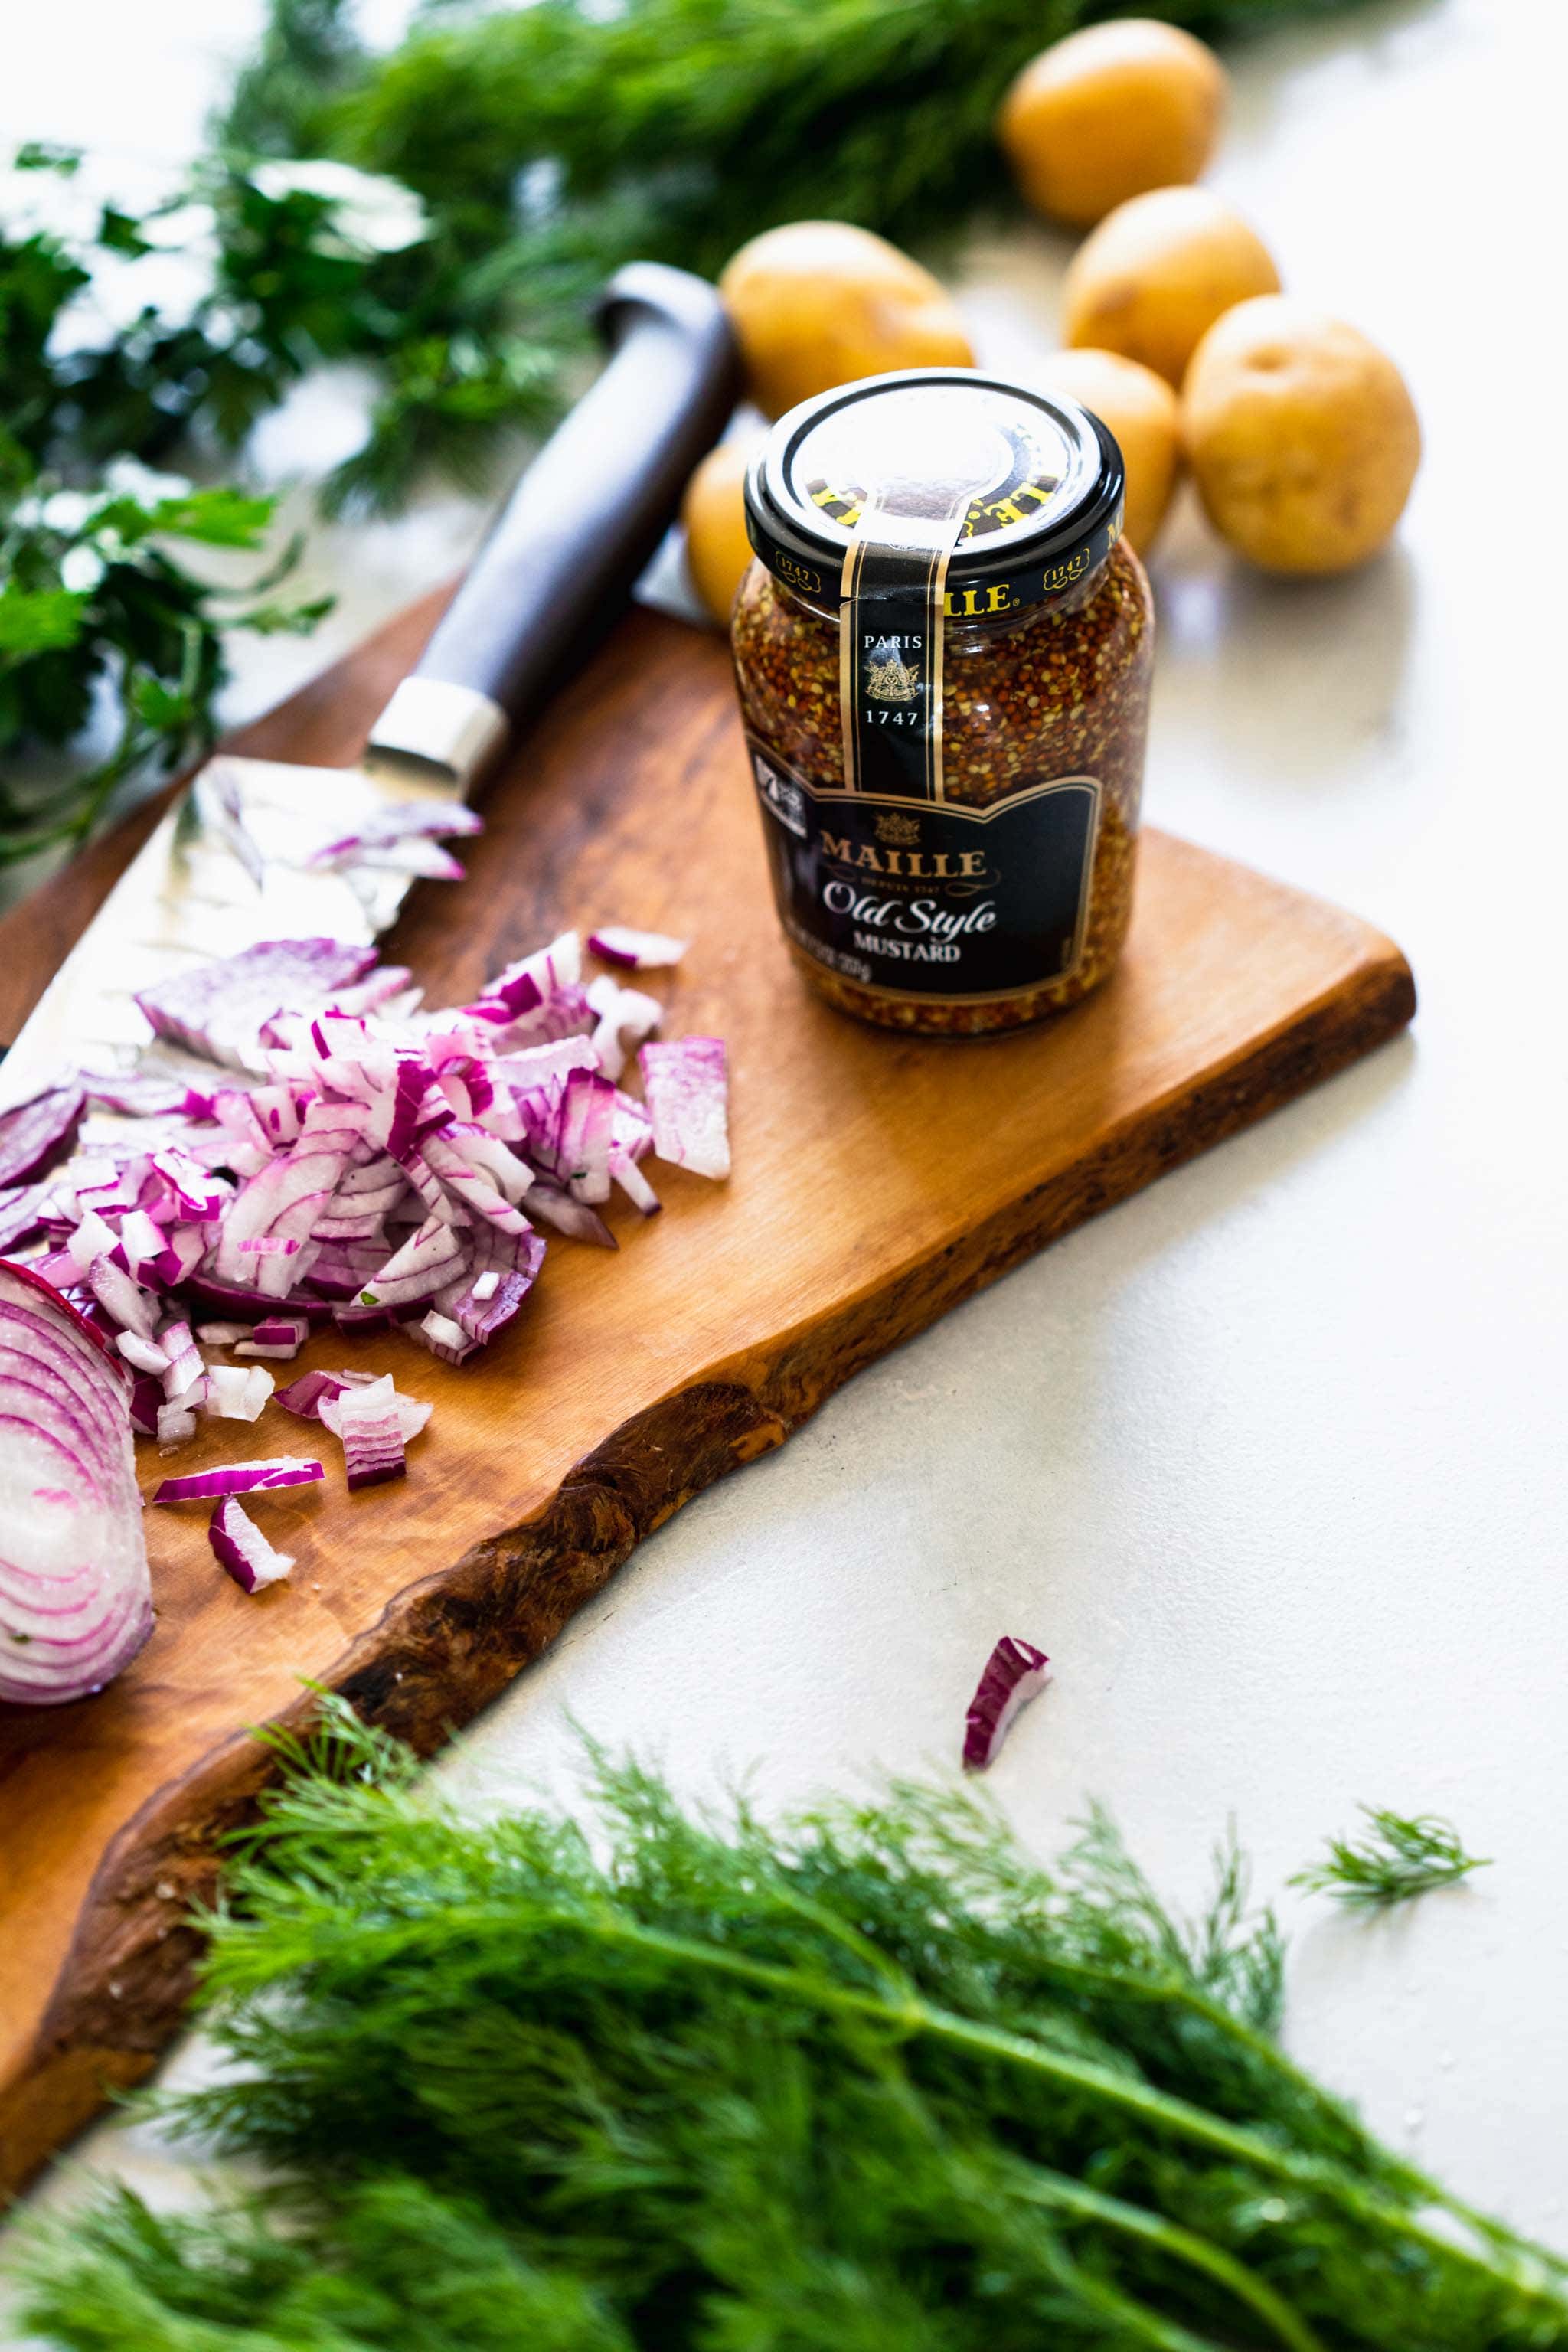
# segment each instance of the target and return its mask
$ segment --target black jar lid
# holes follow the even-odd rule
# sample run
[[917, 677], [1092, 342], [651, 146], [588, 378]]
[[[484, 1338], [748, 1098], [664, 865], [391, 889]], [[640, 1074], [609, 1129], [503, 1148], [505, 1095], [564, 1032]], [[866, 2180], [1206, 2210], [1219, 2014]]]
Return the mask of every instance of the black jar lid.
[[955, 534], [945, 573], [949, 614], [977, 617], [1058, 601], [1100, 563], [1120, 535], [1125, 479], [1121, 451], [1107, 427], [1079, 404], [971, 369], [935, 368], [892, 373], [852, 383], [805, 401], [779, 420], [750, 468], [746, 487], [747, 534], [760, 560], [781, 583], [828, 606], [841, 602], [846, 557], [867, 536], [860, 527], [868, 500], [873, 500], [895, 539], [903, 517], [917, 528], [945, 512]]

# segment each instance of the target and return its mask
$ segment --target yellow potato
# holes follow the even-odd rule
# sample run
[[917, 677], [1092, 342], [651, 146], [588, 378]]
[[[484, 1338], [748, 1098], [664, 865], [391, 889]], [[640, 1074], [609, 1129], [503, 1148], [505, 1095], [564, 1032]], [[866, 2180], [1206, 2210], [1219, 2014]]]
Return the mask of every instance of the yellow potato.
[[1334, 573], [1364, 562], [1387, 541], [1405, 507], [1422, 452], [1418, 418], [1403, 376], [1388, 356], [1354, 328], [1279, 296], [1235, 307], [1210, 330], [1192, 361], [1182, 400], [1184, 439], [1205, 509], [1226, 540], [1257, 565], [1283, 573]]
[[1226, 109], [1229, 79], [1214, 53], [1184, 30], [1152, 20], [1123, 19], [1089, 26], [1053, 44], [1021, 70], [1002, 102], [997, 131], [1025, 199], [1037, 209], [1076, 226], [1091, 226], [1125, 200], [1152, 189], [1196, 180], [1212, 155]]
[[742, 247], [726, 267], [718, 284], [740, 344], [752, 397], [767, 415], [777, 415], [815, 394], [855, 379], [907, 367], [973, 363], [971, 344], [950, 297], [930, 273], [880, 236], [844, 222], [801, 221], [766, 231]]
[[719, 443], [700, 463], [688, 483], [680, 514], [687, 534], [689, 568], [694, 587], [714, 621], [727, 628], [738, 585], [752, 557], [745, 525], [743, 490], [747, 467], [759, 436], [731, 436]]
[[1063, 394], [1092, 411], [1110, 429], [1121, 447], [1126, 471], [1125, 534], [1141, 554], [1148, 551], [1165, 516], [1176, 481], [1180, 457], [1179, 402], [1168, 383], [1147, 367], [1106, 351], [1078, 349], [1057, 352], [1029, 371], [1029, 380], [1042, 390]]
[[1240, 300], [1279, 290], [1280, 281], [1273, 260], [1255, 232], [1229, 205], [1207, 190], [1193, 187], [1166, 187], [1135, 197], [1110, 213], [1083, 243], [1069, 266], [1064, 284], [1064, 339], [1069, 345], [1103, 348], [1141, 362], [1179, 387], [1192, 352], [1214, 321]]

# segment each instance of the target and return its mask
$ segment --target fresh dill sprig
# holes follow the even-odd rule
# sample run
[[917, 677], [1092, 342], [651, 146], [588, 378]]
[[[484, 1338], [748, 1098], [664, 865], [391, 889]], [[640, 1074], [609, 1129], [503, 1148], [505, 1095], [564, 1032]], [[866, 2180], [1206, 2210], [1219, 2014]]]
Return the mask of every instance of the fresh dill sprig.
[[1390, 1810], [1363, 1806], [1359, 1809], [1371, 1826], [1370, 1833], [1358, 1839], [1333, 1837], [1327, 1840], [1328, 1858], [1296, 1874], [1286, 1883], [1314, 1892], [1328, 1893], [1352, 1907], [1387, 1907], [1436, 1888], [1456, 1884], [1476, 1869], [1490, 1866], [1490, 1858], [1468, 1856], [1453, 1823], [1431, 1814], [1405, 1818]]
[[[275, 503], [226, 487], [200, 488], [122, 460], [87, 488], [66, 488], [40, 478], [9, 499], [0, 488], [0, 866], [21, 864], [48, 850], [79, 845], [121, 783], [145, 771], [168, 772], [209, 746], [216, 733], [215, 700], [228, 675], [225, 644], [227, 631], [307, 633], [331, 605], [330, 596], [289, 604], [271, 596], [299, 558], [297, 542], [262, 577], [236, 591], [202, 580], [180, 558], [181, 546], [258, 550]], [[100, 689], [109, 687], [121, 716], [116, 740], [101, 760], [53, 785], [25, 783], [5, 772], [9, 757], [28, 745], [69, 746], [89, 724]]]
[[282, 1748], [289, 1780], [236, 1854], [213, 1933], [204, 2000], [227, 2066], [214, 2087], [165, 2102], [164, 2117], [259, 2167], [266, 2187], [189, 2215], [159, 2215], [122, 2190], [46, 2230], [30, 2256], [27, 2321], [48, 2344], [85, 2352], [1563, 2352], [1568, 2346], [1568, 2267], [1447, 2198], [1288, 2060], [1272, 2037], [1279, 1953], [1274, 1923], [1247, 1910], [1240, 1860], [1226, 1847], [1213, 1908], [1195, 1927], [1171, 1916], [1099, 1815], [1056, 1870], [1024, 1856], [994, 1813], [965, 1791], [911, 1786], [769, 1823], [744, 1803], [694, 1814], [649, 1771], [598, 1755], [584, 1820], [537, 1808], [469, 1823], [443, 1808], [405, 1754], [328, 1701], [316, 1734]]

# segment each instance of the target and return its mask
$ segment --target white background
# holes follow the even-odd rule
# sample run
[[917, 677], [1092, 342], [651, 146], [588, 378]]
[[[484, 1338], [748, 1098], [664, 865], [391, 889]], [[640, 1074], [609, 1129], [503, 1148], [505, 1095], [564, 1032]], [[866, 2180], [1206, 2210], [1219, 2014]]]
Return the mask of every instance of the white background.
[[[1564, 1748], [1564, 935], [1561, 152], [1562, 18], [1555, 0], [1387, 0], [1237, 52], [1236, 116], [1215, 177], [1270, 239], [1290, 288], [1371, 331], [1405, 368], [1424, 415], [1427, 458], [1397, 547], [1357, 577], [1316, 586], [1271, 586], [1232, 564], [1184, 511], [1154, 563], [1163, 629], [1148, 803], [1153, 819], [1350, 905], [1391, 930], [1413, 959], [1423, 999], [1413, 1037], [1069, 1239], [858, 1381], [782, 1452], [692, 1506], [641, 1552], [441, 1769], [470, 1801], [498, 1801], [568, 1769], [571, 1713], [596, 1732], [660, 1756], [691, 1790], [746, 1769], [768, 1801], [894, 1768], [951, 1769], [966, 1698], [991, 1643], [1012, 1630], [1051, 1652], [1058, 1679], [1019, 1724], [991, 1781], [1026, 1840], [1047, 1851], [1089, 1791], [1107, 1799], [1161, 1883], [1195, 1900], [1212, 1840], [1232, 1815], [1291, 1935], [1289, 2044], [1455, 2189], [1567, 2245], [1562, 2125], [1568, 2115], [1568, 1789]], [[234, 0], [60, 0], [7, 21], [0, 131], [174, 147], [190, 139], [252, 12]], [[1354, 1924], [1282, 1884], [1361, 1801], [1448, 1811], [1494, 1868], [1384, 1923]], [[1066, 243], [1040, 229], [972, 252], [963, 291], [984, 358], [1004, 362], [1049, 346]], [[374, 532], [348, 574], [339, 532], [311, 560], [345, 589], [344, 638], [445, 569], [476, 528], [459, 502], [437, 498], [411, 522]], [[156, 2181], [165, 2163], [148, 2137], [100, 2130], [86, 2153]], [[288, 428], [310, 456], [342, 417], [327, 398]], [[293, 646], [242, 679], [237, 709], [276, 692]]]

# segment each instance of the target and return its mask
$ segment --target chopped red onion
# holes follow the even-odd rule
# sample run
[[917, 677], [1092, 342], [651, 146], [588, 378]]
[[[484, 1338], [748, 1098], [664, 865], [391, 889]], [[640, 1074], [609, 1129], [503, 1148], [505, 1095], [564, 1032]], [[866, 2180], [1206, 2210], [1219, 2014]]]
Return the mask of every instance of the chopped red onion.
[[432, 1308], [418, 1323], [416, 1334], [433, 1354], [447, 1361], [458, 1364], [476, 1351], [479, 1343], [468, 1338], [458, 1324], [447, 1316]]
[[616, 925], [603, 926], [591, 934], [587, 943], [591, 950], [605, 961], [625, 968], [643, 970], [671, 967], [679, 963], [687, 952], [689, 942], [668, 935]]
[[299, 1417], [318, 1422], [321, 1419], [321, 1404], [323, 1397], [336, 1398], [350, 1382], [348, 1376], [318, 1370], [304, 1373], [287, 1386], [276, 1391], [276, 1402], [287, 1411]]
[[[498, 974], [471, 1005], [423, 1013], [404, 970], [377, 967], [368, 949], [328, 940], [273, 941], [146, 991], [142, 1005], [161, 1039], [142, 1072], [89, 1081], [91, 1096], [133, 1124], [102, 1131], [47, 1181], [0, 1191], [0, 1232], [26, 1237], [39, 1267], [78, 1294], [139, 1375], [132, 1407], [138, 1430], [183, 1434], [191, 1414], [255, 1421], [272, 1389], [265, 1361], [292, 1360], [311, 1325], [334, 1320], [345, 1332], [400, 1327], [445, 1360], [460, 1363], [515, 1317], [541, 1269], [543, 1224], [603, 1247], [617, 1245], [601, 1211], [616, 1192], [645, 1217], [659, 1202], [640, 1164], [651, 1149], [703, 1173], [726, 1168], [723, 1050], [714, 1039], [644, 1044], [661, 1013], [658, 1001], [604, 973], [584, 988], [579, 937], [568, 932]], [[331, 845], [323, 858], [363, 863], [365, 849], [396, 858], [450, 829], [424, 813]], [[608, 926], [594, 941], [622, 970], [674, 959], [682, 942]], [[306, 1376], [283, 1393], [288, 1407], [316, 1418], [349, 1384], [346, 1375]], [[186, 1047], [245, 1077], [194, 1086], [178, 1064]], [[630, 1048], [643, 1044], [646, 1105], [616, 1085]], [[204, 1364], [187, 1319], [196, 1301], [203, 1344], [235, 1348], [242, 1362]]]
[[323, 845], [306, 861], [310, 867], [342, 869], [358, 867], [409, 873], [438, 878], [462, 879], [464, 868], [437, 845], [437, 837], [474, 836], [483, 831], [483, 821], [476, 812], [456, 800], [408, 802], [371, 815], [358, 830]]
[[328, 1002], [336, 992], [362, 981], [376, 961], [374, 948], [318, 938], [263, 942], [228, 959], [180, 972], [137, 994], [136, 1000], [156, 1034], [230, 1067], [245, 1070], [261, 1067], [255, 1040], [263, 1024], [279, 1013], [307, 1012]]
[[612, 1081], [619, 1081], [631, 1051], [652, 1034], [662, 1018], [663, 1007], [658, 1000], [644, 992], [622, 986], [608, 975], [600, 975], [586, 989], [588, 1003], [598, 1017], [591, 1040], [602, 1073]]
[[138, 1370], [163, 1379], [168, 1369], [168, 1360], [162, 1348], [154, 1341], [142, 1338], [132, 1331], [121, 1330], [117, 1336], [114, 1345], [125, 1360]]
[[242, 793], [232, 761], [220, 757], [210, 760], [198, 779], [195, 791], [199, 811], [221, 841], [227, 846], [258, 890], [264, 888], [266, 874], [264, 856], [246, 824]]
[[205, 1391], [207, 1371], [188, 1323], [176, 1318], [165, 1323], [158, 1333], [157, 1342], [167, 1362], [163, 1381], [167, 1400], [195, 1404], [202, 1399], [192, 1391]]
[[662, 1204], [656, 1192], [628, 1152], [612, 1147], [608, 1164], [611, 1181], [619, 1186], [641, 1215], [649, 1216], [658, 1212]]
[[79, 1081], [72, 1080], [54, 1086], [0, 1113], [0, 1187], [13, 1188], [47, 1171], [66, 1156], [75, 1140], [86, 1099]]
[[731, 1160], [727, 1126], [727, 1056], [722, 1040], [710, 1037], [688, 1037], [679, 1041], [645, 1044], [638, 1055], [652, 1126], [655, 1150], [659, 1158], [709, 1178], [722, 1179], [730, 1174]]
[[89, 1287], [105, 1312], [124, 1329], [150, 1340], [157, 1322], [157, 1301], [152, 1293], [143, 1289], [122, 1268], [107, 1256], [94, 1256], [86, 1272]]
[[161, 1452], [172, 1451], [195, 1437], [198, 1426], [195, 1411], [174, 1402], [163, 1402], [157, 1409], [155, 1431]]
[[391, 1375], [376, 1376], [350, 1372], [338, 1376], [342, 1385], [337, 1397], [323, 1395], [320, 1402], [320, 1416], [324, 1424], [342, 1437], [342, 1409], [346, 1399], [371, 1396], [378, 1410], [384, 1410], [396, 1425], [400, 1438], [405, 1443], [426, 1427], [433, 1411], [431, 1403], [405, 1395], [396, 1390]]
[[278, 1552], [233, 1496], [226, 1496], [217, 1505], [209, 1526], [209, 1540], [217, 1561], [244, 1590], [250, 1594], [288, 1576], [295, 1564], [294, 1557]]
[[26, 1243], [44, 1227], [46, 1210], [52, 1194], [47, 1181], [20, 1184], [0, 1191], [0, 1255]]
[[214, 1417], [252, 1422], [258, 1419], [272, 1392], [273, 1377], [263, 1365], [239, 1366], [215, 1365], [207, 1369], [205, 1411]]
[[993, 1762], [1017, 1712], [1044, 1687], [1049, 1677], [1047, 1655], [1028, 1643], [1006, 1635], [998, 1642], [989, 1658], [966, 1714], [963, 1759], [965, 1769], [985, 1769]]
[[400, 1477], [405, 1474], [405, 1440], [424, 1426], [432, 1408], [399, 1395], [389, 1374], [363, 1387], [343, 1389], [335, 1398], [321, 1397], [319, 1403], [320, 1416], [340, 1439], [343, 1446], [347, 1484], [351, 1490]]
[[152, 1632], [151, 1591], [129, 1414], [131, 1381], [98, 1330], [32, 1268], [0, 1262], [0, 1701], [36, 1706], [66, 1704], [99, 1690], [133, 1658]]
[[278, 1457], [226, 1465], [163, 1481], [150, 1498], [154, 1505], [168, 1505], [195, 1500], [211, 1500], [229, 1495], [291, 1487], [321, 1482], [325, 1473], [320, 1460], [293, 1457]]
[[82, 1082], [89, 1102], [128, 1117], [163, 1118], [183, 1116], [203, 1118], [211, 1117], [211, 1096], [194, 1089], [175, 1075], [142, 1069], [135, 1073], [83, 1075]]
[[162, 1381], [148, 1375], [141, 1375], [134, 1378], [130, 1399], [130, 1417], [132, 1429], [136, 1434], [153, 1437], [158, 1434], [159, 1416], [166, 1401]]
[[309, 1320], [300, 1315], [277, 1315], [264, 1318], [257, 1324], [249, 1337], [237, 1345], [235, 1351], [239, 1357], [291, 1360], [299, 1351], [309, 1333]]

